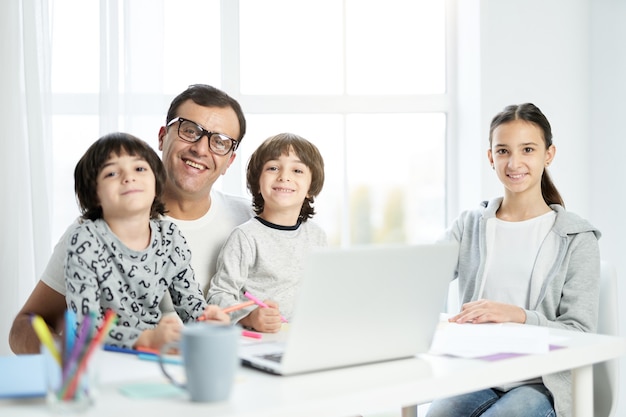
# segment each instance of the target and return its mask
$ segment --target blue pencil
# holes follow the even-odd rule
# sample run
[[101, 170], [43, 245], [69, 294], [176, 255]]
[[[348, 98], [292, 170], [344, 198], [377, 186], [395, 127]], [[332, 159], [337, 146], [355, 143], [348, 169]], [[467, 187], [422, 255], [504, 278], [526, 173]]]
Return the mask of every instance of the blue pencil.
[[77, 337], [73, 343], [73, 348], [66, 362], [63, 367], [63, 379], [64, 383], [68, 378], [72, 371], [73, 372], [80, 358], [80, 355], [83, 354], [84, 349], [87, 344], [90, 337], [91, 329], [91, 318], [89, 315], [85, 315], [82, 322], [80, 323]]
[[[142, 352], [142, 353], [138, 354], [138, 358], [144, 360], [152, 361], [157, 362], [159, 361], [159, 356], [152, 354], [146, 354]], [[170, 364], [179, 365], [183, 365], [183, 363], [182, 359], [167, 357], [163, 357], [162, 359], [163, 363]]]
[[104, 350], [113, 352], [122, 353], [133, 354], [137, 355], [141, 353], [146, 353], [141, 351], [133, 349], [120, 347], [109, 345], [104, 345]]
[[64, 359], [64, 364], [67, 364], [71, 355], [76, 338], [76, 314], [71, 310], [65, 310], [65, 340]]

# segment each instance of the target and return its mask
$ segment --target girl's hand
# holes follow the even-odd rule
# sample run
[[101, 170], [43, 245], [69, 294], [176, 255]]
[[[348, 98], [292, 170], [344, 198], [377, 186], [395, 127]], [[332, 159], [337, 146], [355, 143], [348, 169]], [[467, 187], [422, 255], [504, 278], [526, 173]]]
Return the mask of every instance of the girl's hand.
[[525, 323], [526, 319], [526, 314], [523, 308], [513, 305], [483, 299], [463, 304], [461, 312], [454, 316], [449, 318], [449, 322], [464, 323], [501, 323], [506, 322]]
[[277, 302], [269, 300], [264, 300], [264, 303], [268, 305], [269, 308], [258, 307], [240, 321], [243, 326], [248, 327], [260, 332], [273, 333], [279, 332], [282, 326], [280, 313]]

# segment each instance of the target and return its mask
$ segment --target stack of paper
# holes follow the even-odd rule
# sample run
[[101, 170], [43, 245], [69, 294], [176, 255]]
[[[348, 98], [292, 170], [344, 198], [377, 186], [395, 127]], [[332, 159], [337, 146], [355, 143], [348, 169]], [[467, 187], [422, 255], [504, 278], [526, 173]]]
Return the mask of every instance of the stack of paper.
[[548, 328], [544, 327], [510, 323], [463, 324], [447, 323], [441, 325], [436, 332], [429, 354], [449, 355], [467, 358], [480, 358], [500, 354], [541, 354], [548, 353], [550, 349]]

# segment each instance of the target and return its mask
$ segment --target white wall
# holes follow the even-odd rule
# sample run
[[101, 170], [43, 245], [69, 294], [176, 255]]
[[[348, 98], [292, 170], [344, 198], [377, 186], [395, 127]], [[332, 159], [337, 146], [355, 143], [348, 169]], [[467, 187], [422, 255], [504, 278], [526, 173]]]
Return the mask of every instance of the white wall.
[[[626, 235], [626, 199], [625, 186], [626, 174], [624, 160], [626, 153], [626, 137], [624, 120], [626, 120], [626, 49], [626, 0], [592, 0], [591, 5], [591, 35], [590, 39], [591, 51], [590, 57], [591, 75], [589, 151], [590, 177], [591, 185], [588, 196], [591, 208], [590, 217], [603, 233], [600, 246], [603, 258], [611, 262], [616, 266], [618, 278], [618, 296], [621, 301], [626, 298], [626, 287], [623, 283], [626, 276], [626, 259], [624, 250], [625, 244], [618, 240]], [[621, 359], [621, 378], [617, 416], [626, 416], [626, 360]], [[620, 307], [621, 336], [626, 334], [626, 319], [624, 315], [624, 308]]]
[[585, 0], [464, 0], [459, 2], [460, 37], [458, 94], [459, 98], [458, 119], [458, 140], [463, 152], [459, 157], [459, 177], [461, 192], [458, 209], [474, 208], [481, 199], [487, 199], [502, 194], [502, 188], [487, 161], [488, 131], [491, 118], [508, 104], [533, 102], [545, 113], [552, 125], [557, 156], [551, 167], [551, 174], [565, 201], [567, 208], [585, 217], [589, 217], [590, 207], [588, 196], [590, 168], [588, 161], [589, 101], [589, 2]]
[[[626, 235], [624, 180], [626, 175], [622, 169], [626, 152], [626, 139], [622, 120], [626, 119], [626, 24], [626, 0], [458, 0], [459, 38], [457, 91], [459, 98], [456, 144], [458, 149], [459, 210], [475, 207], [479, 200], [502, 194], [501, 187], [486, 160], [488, 129], [491, 118], [506, 105], [530, 101], [540, 107], [552, 124], [557, 154], [551, 169], [552, 176], [569, 209], [587, 218], [604, 233], [600, 243], [603, 258], [616, 264], [618, 276], [626, 274], [626, 257], [620, 256], [622, 246], [617, 239]], [[619, 397], [626, 398], [626, 364], [622, 361], [622, 382]], [[618, 406], [617, 416], [626, 416], [626, 400]], [[620, 284], [619, 295], [623, 299], [626, 290]], [[626, 322], [622, 317], [621, 328], [623, 335]]]

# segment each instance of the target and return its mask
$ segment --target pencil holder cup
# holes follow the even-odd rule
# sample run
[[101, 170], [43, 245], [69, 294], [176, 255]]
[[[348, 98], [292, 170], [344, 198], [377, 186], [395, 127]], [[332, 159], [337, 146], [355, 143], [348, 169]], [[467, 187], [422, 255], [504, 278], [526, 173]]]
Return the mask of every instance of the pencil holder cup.
[[61, 414], [72, 414], [81, 413], [93, 405], [97, 394], [97, 364], [101, 355], [96, 351], [88, 362], [81, 366], [80, 362], [65, 360], [51, 351], [43, 345], [41, 349], [44, 359], [46, 382], [46, 401], [50, 410], [54, 413]]
[[[234, 381], [235, 375], [239, 365], [238, 350], [241, 329], [237, 326], [226, 325], [203, 322], [196, 322], [185, 326], [182, 333], [180, 342], [169, 343], [162, 347], [159, 361], [162, 372], [173, 384], [188, 391], [192, 402], [209, 402], [226, 400], [230, 395]], [[167, 370], [162, 356], [173, 348], [178, 348], [182, 356], [185, 374], [187, 381], [184, 383], [175, 379]]]

